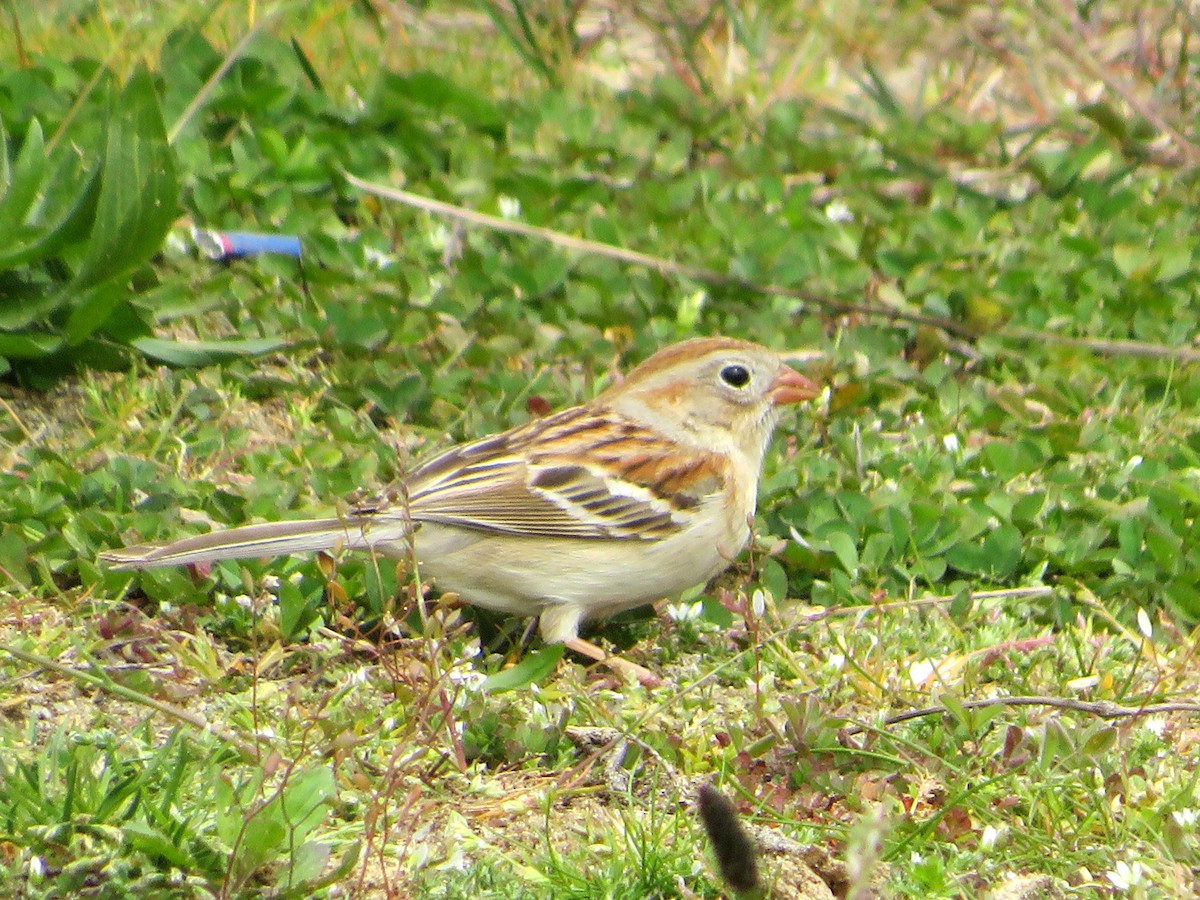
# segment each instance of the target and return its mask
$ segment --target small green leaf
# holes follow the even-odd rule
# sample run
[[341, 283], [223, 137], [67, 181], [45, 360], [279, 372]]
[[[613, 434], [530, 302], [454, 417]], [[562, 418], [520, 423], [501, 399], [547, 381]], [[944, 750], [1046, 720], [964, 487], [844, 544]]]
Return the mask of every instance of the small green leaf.
[[26, 332], [17, 334], [6, 334], [0, 333], [0, 357], [11, 359], [38, 359], [49, 355], [61, 349], [65, 343], [63, 338], [53, 334], [41, 332]]
[[563, 655], [565, 649], [563, 644], [552, 644], [529, 654], [517, 664], [488, 677], [482, 685], [484, 691], [490, 693], [499, 693], [523, 688], [544, 678], [552, 672]]
[[24, 242], [10, 238], [6, 246], [0, 249], [0, 270], [13, 268], [19, 265], [47, 259], [55, 255], [71, 243], [85, 237], [94, 220], [100, 182], [98, 169], [93, 169], [72, 204], [54, 225], [24, 229], [30, 238]]
[[1078, 109], [1081, 114], [1094, 122], [1105, 132], [1119, 141], [1125, 141], [1129, 135], [1129, 129], [1124, 119], [1113, 106], [1103, 101], [1099, 101], [1083, 105]]
[[716, 598], [707, 596], [702, 599], [703, 609], [703, 620], [725, 630], [733, 625], [733, 613]]
[[1075, 747], [1071, 736], [1058, 718], [1051, 717], [1046, 720], [1043, 726], [1042, 743], [1039, 754], [1039, 761], [1044, 767], [1053, 765], [1074, 751]]
[[949, 614], [954, 621], [960, 624], [965, 621], [969, 613], [973, 606], [973, 596], [969, 586], [964, 585], [956, 594], [950, 604], [949, 609]]
[[68, 345], [75, 346], [87, 339], [110, 318], [114, 310], [128, 295], [128, 288], [119, 282], [109, 281], [97, 285], [85, 291], [75, 301], [75, 306], [68, 319], [65, 329]]
[[1114, 747], [1118, 737], [1116, 729], [1103, 724], [1085, 738], [1079, 752], [1087, 761], [1095, 761]]
[[[29, 124], [24, 143], [12, 168], [7, 189], [0, 201], [0, 243], [7, 244], [11, 230], [25, 223], [44, 183], [47, 162], [42, 128], [38, 120], [34, 118]], [[7, 138], [3, 149], [7, 152]]]
[[31, 583], [29, 567], [29, 553], [25, 541], [17, 534], [15, 526], [6, 526], [3, 532], [0, 532], [0, 583], [8, 582], [8, 588], [28, 588]]
[[1112, 249], [1112, 258], [1114, 264], [1124, 278], [1131, 278], [1141, 275], [1152, 263], [1151, 253], [1145, 245], [1131, 244], [1115, 244]]
[[293, 842], [302, 841], [327, 815], [329, 801], [336, 796], [336, 784], [331, 770], [324, 766], [318, 766], [293, 776], [287, 783], [282, 796], [284, 819], [292, 829]]
[[959, 726], [965, 729], [970, 729], [970, 713], [965, 707], [961, 698], [950, 694], [942, 694], [938, 696], [938, 700], [941, 704], [947, 710], [947, 714], [951, 716]]
[[172, 365], [183, 367], [198, 367], [238, 358], [258, 356], [284, 349], [289, 345], [284, 340], [268, 338], [208, 341], [176, 341], [154, 338], [140, 338], [130, 342], [134, 348], [151, 358]]
[[858, 567], [859, 558], [857, 548], [852, 538], [844, 532], [836, 531], [829, 534], [826, 539], [842, 567], [848, 574], [854, 574]]
[[787, 573], [777, 559], [767, 558], [761, 564], [760, 582], [777, 602], [787, 598], [788, 584]]
[[150, 259], [158, 250], [178, 210], [178, 190], [173, 153], [168, 143], [152, 77], [144, 67], [139, 67], [119, 96], [109, 124], [95, 223], [86, 252], [75, 274], [72, 290], [78, 292], [106, 280], [117, 278]]
[[1021, 561], [1021, 532], [1007, 522], [994, 529], [978, 544], [972, 541], [964, 541], [957, 544], [946, 553], [946, 561], [957, 570], [971, 574], [986, 575], [1001, 579], [1012, 576]]
[[196, 861], [182, 848], [172, 841], [160, 831], [143, 822], [131, 821], [124, 824], [121, 829], [121, 834], [133, 849], [152, 858], [160, 858], [171, 865], [183, 870], [189, 870], [196, 865]]
[[329, 845], [323, 842], [311, 841], [303, 844], [296, 849], [291, 858], [287, 874], [287, 883], [289, 887], [295, 888], [316, 879], [326, 867], [331, 857], [331, 849]]

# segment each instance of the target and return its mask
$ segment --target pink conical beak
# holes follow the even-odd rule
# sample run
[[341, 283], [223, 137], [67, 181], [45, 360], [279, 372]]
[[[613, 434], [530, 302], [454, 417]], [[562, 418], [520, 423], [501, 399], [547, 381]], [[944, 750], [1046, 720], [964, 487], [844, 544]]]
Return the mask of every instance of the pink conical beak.
[[787, 366], [782, 366], [779, 372], [771, 384], [767, 394], [774, 405], [786, 405], [813, 399], [820, 394], [820, 388], [816, 383]]

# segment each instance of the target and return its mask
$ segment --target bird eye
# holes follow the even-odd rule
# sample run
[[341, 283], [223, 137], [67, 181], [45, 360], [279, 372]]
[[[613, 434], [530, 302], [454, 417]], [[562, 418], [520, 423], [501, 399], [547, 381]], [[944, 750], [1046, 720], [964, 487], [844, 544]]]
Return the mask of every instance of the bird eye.
[[746, 367], [738, 364], [731, 364], [724, 367], [720, 372], [721, 379], [727, 384], [735, 388], [743, 388], [750, 382], [750, 372]]

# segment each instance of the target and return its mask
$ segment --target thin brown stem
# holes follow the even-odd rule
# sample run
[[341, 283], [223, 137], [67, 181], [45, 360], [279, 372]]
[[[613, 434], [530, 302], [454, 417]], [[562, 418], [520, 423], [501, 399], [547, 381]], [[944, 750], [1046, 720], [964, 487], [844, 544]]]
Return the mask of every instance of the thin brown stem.
[[[1200, 714], [1200, 703], [1180, 702], [1127, 706], [1107, 701], [1085, 701], [1053, 696], [1015, 696], [965, 701], [960, 705], [964, 709], [978, 709], [992, 707], [1042, 706], [1079, 712], [1105, 719], [1123, 718], [1179, 712]], [[904, 711], [887, 717], [882, 722], [882, 726], [890, 726], [918, 718], [950, 712], [947, 706], [939, 705]], [[869, 730], [875, 726], [862, 724], [853, 726], [847, 730], [849, 734], [857, 734]]]

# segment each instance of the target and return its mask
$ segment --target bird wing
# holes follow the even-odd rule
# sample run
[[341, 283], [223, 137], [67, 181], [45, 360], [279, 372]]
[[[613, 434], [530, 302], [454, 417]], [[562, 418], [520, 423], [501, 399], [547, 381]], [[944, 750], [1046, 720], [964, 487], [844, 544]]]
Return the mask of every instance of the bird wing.
[[697, 506], [724, 487], [727, 471], [723, 456], [681, 446], [653, 429], [608, 411], [577, 407], [478, 441], [454, 447], [424, 462], [408, 477], [407, 513], [413, 520], [516, 535], [627, 540], [659, 540], [686, 527]]

